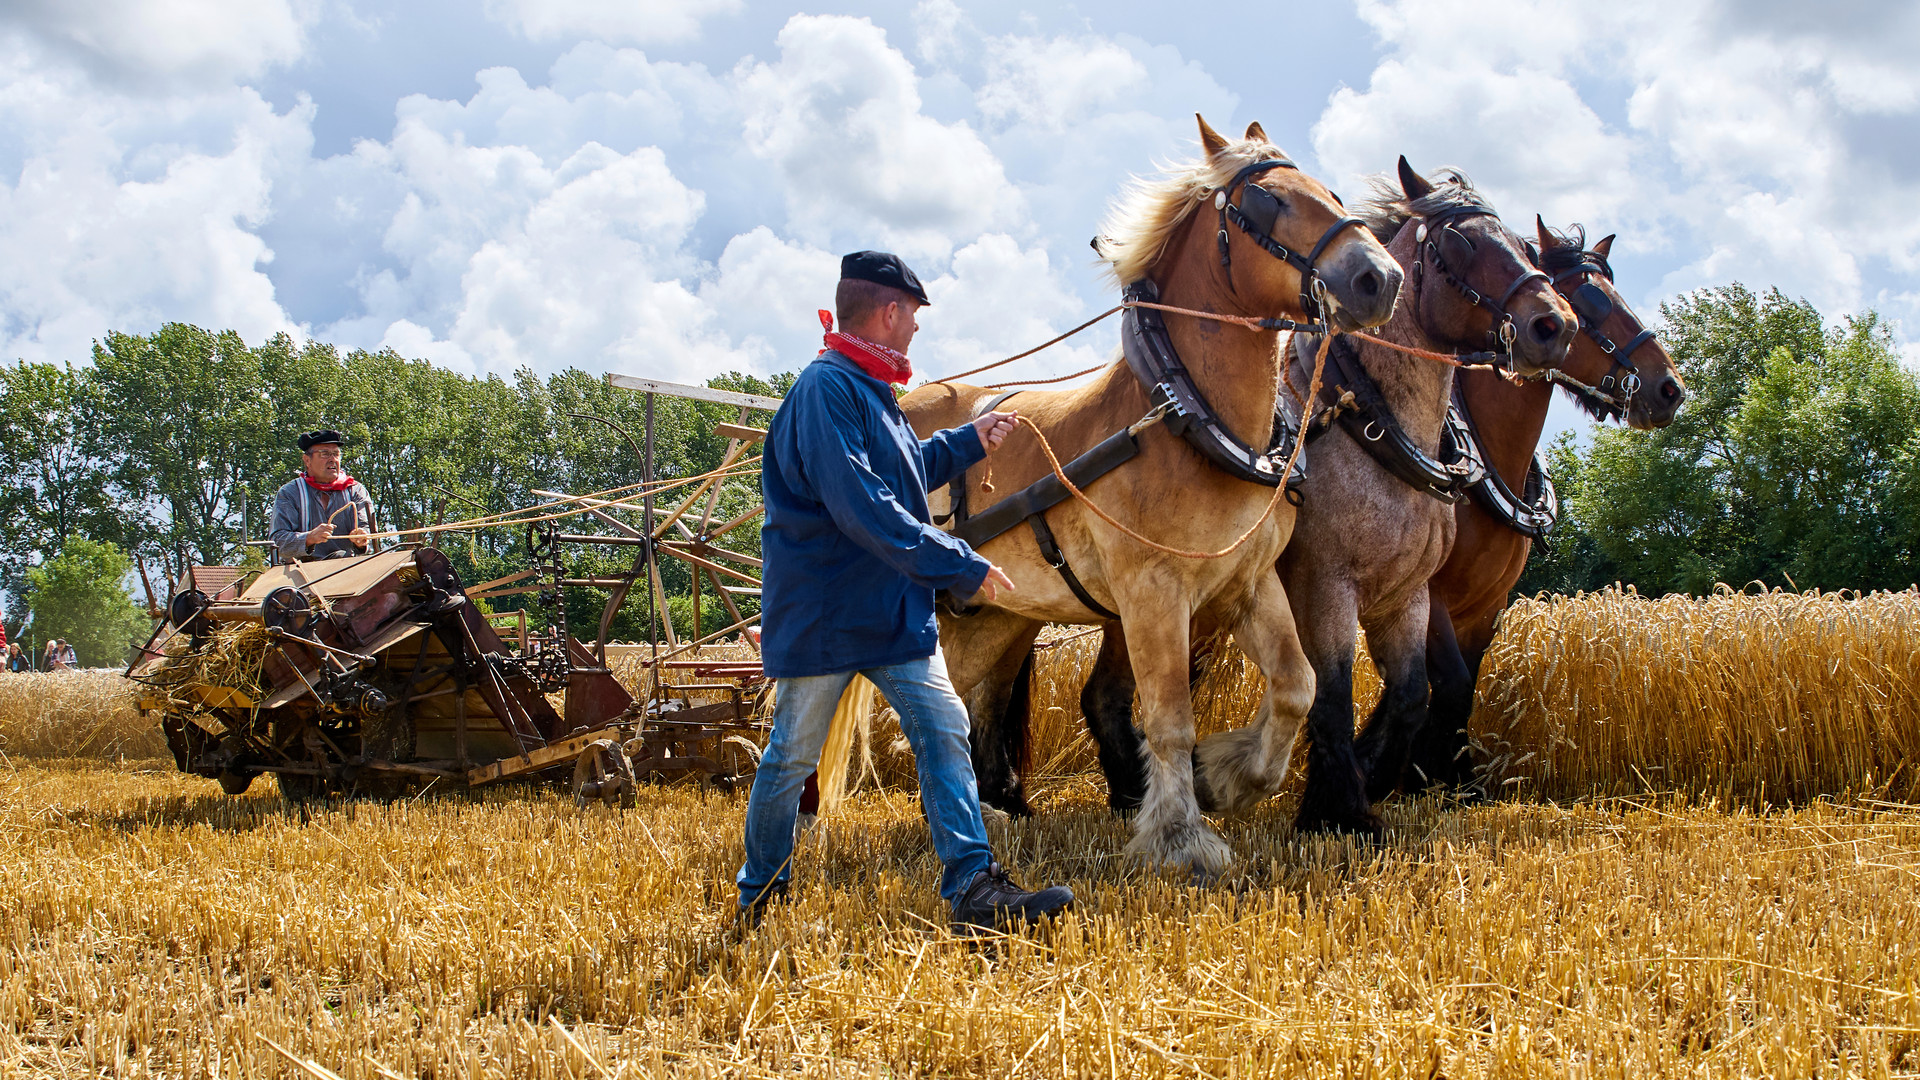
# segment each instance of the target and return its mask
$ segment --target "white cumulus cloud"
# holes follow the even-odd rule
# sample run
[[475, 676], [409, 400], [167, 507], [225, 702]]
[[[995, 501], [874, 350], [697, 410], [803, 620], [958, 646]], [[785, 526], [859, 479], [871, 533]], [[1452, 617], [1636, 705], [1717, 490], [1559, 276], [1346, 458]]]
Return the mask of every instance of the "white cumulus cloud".
[[585, 38], [617, 43], [651, 44], [683, 41], [697, 35], [703, 20], [713, 16], [733, 13], [743, 6], [739, 0], [543, 0], [485, 0], [486, 14], [533, 39]]

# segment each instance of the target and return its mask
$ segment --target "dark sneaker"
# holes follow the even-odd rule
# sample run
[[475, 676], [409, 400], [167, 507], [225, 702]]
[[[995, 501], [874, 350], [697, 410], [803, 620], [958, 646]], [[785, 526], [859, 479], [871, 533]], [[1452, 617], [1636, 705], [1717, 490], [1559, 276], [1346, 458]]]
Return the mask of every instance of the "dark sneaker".
[[736, 925], [746, 929], [757, 929], [773, 905], [785, 903], [788, 898], [788, 882], [775, 882], [752, 897], [742, 894], [742, 902], [738, 908]]
[[1042, 920], [1070, 907], [1074, 899], [1072, 892], [1065, 886], [1054, 886], [1033, 892], [1024, 891], [1012, 881], [1000, 864], [996, 862], [974, 877], [952, 906], [952, 925], [955, 930], [971, 930], [1003, 928]]

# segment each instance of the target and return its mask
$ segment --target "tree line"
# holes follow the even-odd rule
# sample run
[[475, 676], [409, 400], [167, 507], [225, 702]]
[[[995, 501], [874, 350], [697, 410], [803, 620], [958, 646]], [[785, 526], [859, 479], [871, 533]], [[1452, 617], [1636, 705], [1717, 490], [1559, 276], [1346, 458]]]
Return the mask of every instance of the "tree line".
[[[134, 563], [147, 564], [162, 594], [166, 576], [191, 563], [259, 562], [273, 493], [299, 471], [298, 433], [330, 426], [348, 435], [348, 469], [368, 487], [387, 527], [411, 527], [511, 510], [540, 501], [534, 490], [591, 492], [639, 482], [640, 458], [602, 419], [640, 437], [645, 399], [584, 371], [471, 377], [387, 352], [349, 351], [279, 335], [252, 347], [237, 334], [171, 323], [147, 335], [108, 333], [85, 364], [18, 363], [0, 367], [0, 577], [11, 632], [34, 610], [42, 641], [62, 626], [101, 649], [146, 625], [132, 600], [105, 615], [85, 582], [127, 578]], [[1890, 329], [1871, 312], [1830, 322], [1808, 302], [1736, 285], [1697, 291], [1662, 306], [1663, 336], [1689, 388], [1689, 400], [1671, 426], [1653, 433], [1603, 426], [1584, 442], [1568, 433], [1548, 450], [1561, 498], [1562, 520], [1549, 548], [1537, 548], [1517, 590], [1574, 592], [1622, 581], [1648, 594], [1709, 591], [1719, 582], [1841, 589], [1903, 588], [1915, 581], [1920, 544], [1920, 380], [1902, 363]], [[714, 426], [738, 419], [734, 407], [656, 398], [656, 474], [687, 477], [718, 466], [727, 441]], [[525, 530], [496, 528], [439, 540], [469, 583], [502, 576], [525, 566]], [[678, 630], [692, 631], [687, 565], [666, 559], [661, 566]], [[764, 380], [733, 372], [710, 381], [716, 387], [779, 397], [793, 375]], [[573, 632], [596, 634], [599, 593], [567, 597]], [[719, 511], [729, 517], [757, 501], [757, 484], [742, 480], [724, 488]], [[645, 604], [628, 603], [613, 634], [636, 640], [648, 633]], [[582, 551], [580, 572], [611, 570], [625, 558]], [[756, 529], [736, 533], [757, 551]], [[503, 610], [528, 601], [502, 597]]]
[[[601, 376], [574, 369], [543, 378], [523, 369], [509, 378], [468, 376], [384, 351], [349, 351], [279, 335], [251, 347], [236, 333], [171, 323], [147, 335], [111, 333], [95, 344], [89, 365], [17, 362], [0, 368], [0, 590], [7, 594], [8, 629], [16, 634], [42, 588], [35, 587], [67, 552], [101, 575], [116, 552], [129, 568], [144, 563], [164, 603], [166, 579], [187, 565], [261, 562], [266, 552], [246, 542], [266, 538], [273, 494], [300, 472], [299, 433], [330, 426], [347, 436], [346, 469], [368, 488], [385, 528], [409, 528], [503, 512], [542, 501], [533, 491], [596, 492], [640, 482], [644, 466], [631, 444], [603, 420], [640, 439], [645, 425], [645, 395], [611, 387]], [[728, 441], [714, 426], [738, 420], [738, 408], [659, 396], [655, 406], [655, 473], [662, 479], [702, 473], [718, 466]], [[470, 584], [516, 571], [527, 565], [524, 528], [491, 528], [468, 534], [443, 534], [438, 541]], [[690, 573], [679, 560], [662, 560], [661, 571], [682, 631], [690, 630]], [[763, 380], [736, 372], [710, 380], [714, 387], [779, 397], [789, 379]], [[576, 634], [596, 635], [599, 602], [585, 593], [568, 598], [569, 621]], [[732, 516], [757, 501], [757, 482], [725, 484], [717, 511]], [[577, 558], [583, 575], [624, 567], [630, 557], [585, 550]], [[630, 638], [646, 633], [645, 605], [629, 603], [613, 633]], [[757, 530], [748, 526], [734, 534], [757, 552]], [[517, 608], [529, 598], [505, 597], [501, 609]], [[36, 614], [42, 639], [57, 629]]]
[[1601, 427], [1585, 447], [1568, 435], [1548, 452], [1563, 511], [1550, 551], [1534, 550], [1518, 592], [1593, 590], [1618, 581], [1649, 595], [1709, 592], [1718, 584], [1833, 590], [1904, 589], [1920, 578], [1920, 380], [1902, 361], [1890, 328], [1872, 312], [1828, 322], [1808, 301], [1789, 299], [1776, 289], [1760, 294], [1737, 284], [1694, 292], [1662, 305], [1662, 337], [1689, 387], [1688, 399], [1671, 425], [1652, 433]]

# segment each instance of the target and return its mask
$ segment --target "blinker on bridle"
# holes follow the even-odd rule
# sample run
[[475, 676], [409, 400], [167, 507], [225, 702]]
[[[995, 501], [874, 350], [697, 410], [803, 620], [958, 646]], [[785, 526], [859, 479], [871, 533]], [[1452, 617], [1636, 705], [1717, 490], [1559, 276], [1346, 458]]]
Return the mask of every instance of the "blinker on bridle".
[[[1233, 291], [1228, 225], [1229, 221], [1275, 258], [1294, 266], [1301, 274], [1299, 306], [1310, 322], [1304, 323], [1282, 318], [1259, 320], [1265, 329], [1327, 333], [1329, 328], [1324, 309], [1326, 287], [1316, 270], [1316, 262], [1339, 233], [1351, 226], [1365, 226], [1358, 217], [1344, 216], [1328, 227], [1305, 257], [1276, 241], [1270, 233], [1283, 205], [1278, 197], [1250, 180], [1255, 176], [1275, 168], [1298, 169], [1295, 164], [1286, 158], [1274, 158], [1244, 166], [1228, 183], [1215, 190], [1213, 202], [1220, 219], [1216, 238], [1221, 266], [1226, 274], [1229, 291]], [[1233, 189], [1244, 186], [1237, 204], [1233, 199]]]
[[1414, 265], [1414, 286], [1419, 288], [1421, 267], [1430, 260], [1437, 273], [1472, 304], [1488, 310], [1494, 320], [1487, 337], [1492, 347], [1487, 354], [1511, 372], [1518, 368], [1512, 350], [1517, 334], [1513, 318], [1507, 306], [1522, 287], [1537, 279], [1552, 285], [1552, 279], [1537, 269], [1531, 269], [1516, 277], [1497, 300], [1479, 292], [1453, 270], [1452, 265], [1468, 265], [1478, 251], [1472, 241], [1453, 226], [1452, 222], [1465, 217], [1482, 216], [1493, 217], [1498, 225], [1498, 215], [1482, 206], [1453, 207], [1419, 222], [1415, 236], [1420, 256]]
[[[1628, 401], [1640, 390], [1641, 382], [1638, 371], [1631, 358], [1634, 351], [1656, 337], [1656, 332], [1643, 326], [1624, 346], [1617, 345], [1602, 332], [1603, 323], [1614, 313], [1615, 305], [1607, 291], [1591, 280], [1584, 280], [1567, 298], [1579, 318], [1581, 329], [1612, 359], [1613, 367], [1599, 382], [1603, 393], [1613, 386], [1618, 388], [1618, 401], [1608, 403], [1624, 416]], [[1612, 282], [1613, 273], [1603, 257], [1594, 252], [1583, 252], [1582, 261], [1554, 276], [1550, 281], [1557, 290], [1563, 280], [1577, 276], [1584, 279], [1593, 274], [1599, 274]], [[1616, 378], [1616, 370], [1625, 368]]]

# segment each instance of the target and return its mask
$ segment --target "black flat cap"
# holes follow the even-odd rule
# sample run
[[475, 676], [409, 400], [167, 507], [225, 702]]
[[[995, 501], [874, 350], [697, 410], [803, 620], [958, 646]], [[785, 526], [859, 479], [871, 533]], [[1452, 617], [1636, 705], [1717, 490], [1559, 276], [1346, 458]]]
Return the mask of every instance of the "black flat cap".
[[874, 251], [860, 251], [843, 256], [840, 279], [863, 280], [898, 289], [911, 295], [923, 306], [931, 304], [918, 278], [899, 257], [891, 253]]
[[298, 439], [298, 447], [303, 454], [316, 445], [331, 444], [342, 444], [346, 441], [339, 431], [330, 429], [321, 429], [300, 435]]

